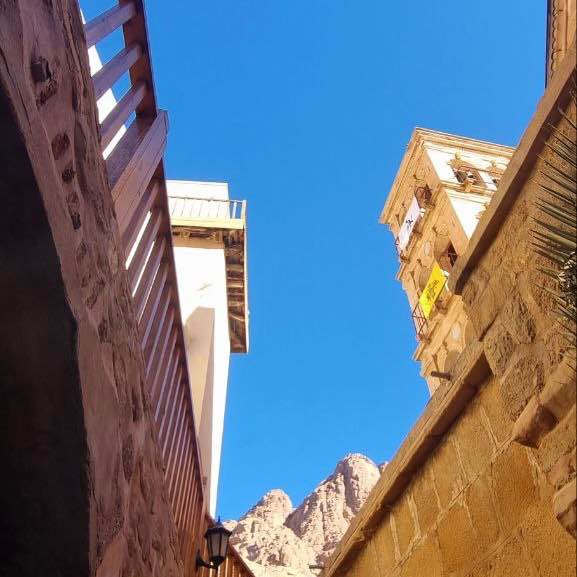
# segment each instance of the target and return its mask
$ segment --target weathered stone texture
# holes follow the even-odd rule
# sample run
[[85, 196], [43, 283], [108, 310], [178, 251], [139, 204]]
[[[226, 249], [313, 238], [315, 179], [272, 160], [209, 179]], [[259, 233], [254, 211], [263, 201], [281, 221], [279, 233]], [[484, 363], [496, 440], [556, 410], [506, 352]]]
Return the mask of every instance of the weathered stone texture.
[[[233, 530], [231, 541], [258, 576], [302, 577], [315, 575], [309, 567], [322, 565], [349, 527], [350, 522], [359, 511], [381, 474], [380, 468], [368, 458], [359, 454], [351, 454], [340, 461], [331, 475], [320, 483], [294, 511], [290, 499], [283, 491], [275, 490], [268, 493], [238, 521], [227, 523], [228, 528]], [[363, 566], [370, 567], [372, 557], [368, 552]]]
[[[500, 401], [500, 380], [490, 376], [477, 396], [443, 437], [441, 443], [423, 464], [403, 494], [384, 515], [373, 532], [368, 534], [358, 556], [353, 558], [348, 574], [357, 577], [417, 577], [421, 576], [504, 577], [540, 577], [544, 575], [568, 575], [576, 569], [575, 542], [557, 521], [550, 500], [551, 492], [541, 490], [544, 474], [531, 450], [513, 441], [512, 423]], [[559, 514], [569, 516], [571, 495], [564, 500], [559, 498]], [[369, 568], [372, 547], [378, 560], [373, 568]], [[565, 468], [572, 468], [569, 460]]]
[[[86, 443], [85, 479], [89, 574], [99, 577], [173, 576], [182, 575], [177, 538], [163, 483], [163, 471], [143, 380], [144, 370], [118, 229], [98, 140], [97, 118], [80, 15], [76, 2], [61, 0], [42, 2], [24, 0], [0, 4], [0, 89], [13, 106], [13, 113], [33, 169], [58, 258], [65, 296], [73, 318], [74, 349], [82, 406], [76, 408], [83, 417], [82, 441]], [[51, 73], [44, 75], [38, 61], [44, 61]], [[44, 574], [44, 567], [30, 574]], [[70, 574], [54, 569], [53, 574]]]

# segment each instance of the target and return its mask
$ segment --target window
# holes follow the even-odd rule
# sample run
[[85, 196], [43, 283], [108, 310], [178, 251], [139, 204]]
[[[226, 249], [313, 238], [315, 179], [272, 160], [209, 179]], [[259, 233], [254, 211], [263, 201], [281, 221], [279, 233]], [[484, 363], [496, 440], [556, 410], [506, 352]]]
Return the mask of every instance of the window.
[[415, 193], [415, 197], [417, 201], [420, 208], [426, 208], [432, 205], [432, 191], [428, 185], [423, 185], [425, 186], [420, 186], [416, 188]]
[[476, 168], [465, 165], [461, 165], [457, 167], [453, 167], [453, 171], [456, 178], [459, 183], [464, 185], [469, 184], [480, 186], [483, 186], [483, 181], [478, 170]]
[[439, 255], [438, 260], [439, 266], [446, 272], [451, 271], [458, 257], [456, 250], [451, 242], [449, 242], [445, 250]]

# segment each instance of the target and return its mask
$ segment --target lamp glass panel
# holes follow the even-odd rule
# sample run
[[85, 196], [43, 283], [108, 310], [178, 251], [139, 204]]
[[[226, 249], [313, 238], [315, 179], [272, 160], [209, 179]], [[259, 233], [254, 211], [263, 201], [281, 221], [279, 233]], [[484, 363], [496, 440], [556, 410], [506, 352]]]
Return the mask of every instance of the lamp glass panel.
[[223, 531], [221, 535], [220, 552], [221, 553], [219, 553], [222, 558], [226, 558], [228, 545], [229, 535]]
[[209, 532], [207, 541], [209, 557], [211, 560], [218, 554], [219, 548], [219, 537], [218, 533], [214, 532]]

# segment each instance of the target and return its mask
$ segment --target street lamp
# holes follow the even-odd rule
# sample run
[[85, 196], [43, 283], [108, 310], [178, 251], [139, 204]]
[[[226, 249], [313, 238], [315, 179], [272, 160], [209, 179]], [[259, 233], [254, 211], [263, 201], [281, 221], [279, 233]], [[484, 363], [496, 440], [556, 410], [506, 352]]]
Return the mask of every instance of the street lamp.
[[218, 522], [207, 530], [204, 537], [207, 543], [209, 562], [203, 561], [200, 551], [197, 553], [196, 568], [203, 567], [216, 570], [226, 560], [229, 540], [232, 533], [222, 525], [219, 518]]

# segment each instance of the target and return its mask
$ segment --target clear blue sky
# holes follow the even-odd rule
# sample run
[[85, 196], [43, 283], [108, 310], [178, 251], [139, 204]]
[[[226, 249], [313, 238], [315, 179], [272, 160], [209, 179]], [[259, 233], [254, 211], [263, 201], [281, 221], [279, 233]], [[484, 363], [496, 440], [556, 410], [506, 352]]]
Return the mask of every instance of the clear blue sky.
[[[147, 0], [148, 20], [159, 105], [168, 111], [171, 123], [166, 165], [169, 178], [229, 181], [231, 196], [249, 201], [249, 290], [251, 317], [251, 353], [232, 358], [218, 510], [224, 518], [236, 518], [271, 488], [284, 488], [296, 503], [322, 479], [347, 452], [362, 452], [380, 463], [391, 458], [428, 400], [427, 388], [411, 358], [416, 343], [405, 296], [395, 278], [398, 266], [390, 232], [376, 222], [411, 133], [416, 125], [512, 145], [516, 144], [543, 90], [544, 70], [545, 0], [489, 0], [480, 3], [451, 0], [400, 2], [377, 0]], [[88, 18], [110, 2], [84, 0]]]

